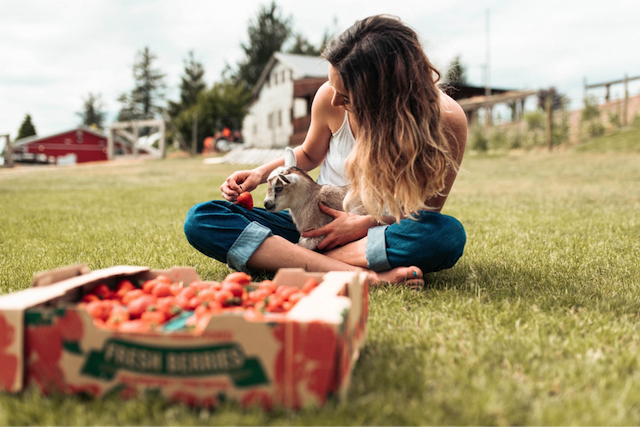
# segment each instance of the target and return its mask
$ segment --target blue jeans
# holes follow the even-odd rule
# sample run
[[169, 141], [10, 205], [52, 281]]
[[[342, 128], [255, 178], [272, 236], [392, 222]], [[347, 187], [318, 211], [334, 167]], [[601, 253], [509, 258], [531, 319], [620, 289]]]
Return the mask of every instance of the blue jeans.
[[[300, 236], [287, 211], [271, 213], [261, 208], [255, 208], [251, 211], [223, 200], [215, 200], [194, 205], [188, 212], [184, 224], [184, 232], [190, 244], [204, 254], [228, 265], [235, 270], [248, 271], [246, 263], [266, 238], [272, 235], [278, 235], [293, 243], [297, 243]], [[422, 211], [416, 220], [406, 219], [394, 224], [371, 228], [368, 233], [366, 253], [369, 268], [374, 271], [385, 271], [402, 266], [417, 266], [425, 273], [451, 268], [462, 255], [466, 241], [466, 233], [461, 223], [453, 217], [429, 211]]]

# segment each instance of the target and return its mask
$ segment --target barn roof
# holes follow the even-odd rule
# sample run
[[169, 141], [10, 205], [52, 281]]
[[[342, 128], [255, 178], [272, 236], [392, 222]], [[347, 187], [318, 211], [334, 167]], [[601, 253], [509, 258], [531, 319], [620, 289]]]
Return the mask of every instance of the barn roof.
[[318, 56], [313, 56], [275, 52], [263, 70], [253, 90], [253, 95], [256, 96], [264, 84], [267, 77], [277, 62], [281, 62], [291, 69], [298, 78], [321, 77], [327, 77], [329, 64], [327, 60]]
[[53, 134], [43, 136], [35, 135], [23, 138], [17, 140], [12, 143], [13, 147], [25, 145], [42, 140], [62, 135], [80, 130], [84, 132], [90, 133], [96, 136], [103, 138], [107, 138], [107, 136], [101, 132], [95, 129], [88, 127], [84, 126], [80, 126], [80, 127]]

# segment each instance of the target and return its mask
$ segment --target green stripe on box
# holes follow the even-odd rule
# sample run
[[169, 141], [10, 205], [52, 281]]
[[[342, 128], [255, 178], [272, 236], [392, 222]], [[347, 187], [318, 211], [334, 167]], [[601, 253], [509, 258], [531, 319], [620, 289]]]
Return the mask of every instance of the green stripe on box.
[[228, 375], [237, 387], [242, 387], [269, 383], [259, 359], [246, 357], [241, 347], [235, 343], [228, 343], [210, 346], [194, 347], [160, 347], [144, 345], [124, 340], [110, 339], [105, 342], [102, 351], [91, 351], [87, 357], [80, 373], [107, 380], [113, 379], [119, 369], [142, 374], [190, 377], [221, 375]]

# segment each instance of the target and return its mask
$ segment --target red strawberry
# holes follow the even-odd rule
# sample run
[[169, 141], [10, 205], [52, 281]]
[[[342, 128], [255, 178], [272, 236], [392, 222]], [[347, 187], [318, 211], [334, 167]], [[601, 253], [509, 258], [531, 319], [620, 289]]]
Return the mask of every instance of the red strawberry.
[[244, 207], [248, 210], [252, 210], [253, 208], [253, 199], [250, 192], [243, 192], [238, 196], [237, 200], [237, 204]]

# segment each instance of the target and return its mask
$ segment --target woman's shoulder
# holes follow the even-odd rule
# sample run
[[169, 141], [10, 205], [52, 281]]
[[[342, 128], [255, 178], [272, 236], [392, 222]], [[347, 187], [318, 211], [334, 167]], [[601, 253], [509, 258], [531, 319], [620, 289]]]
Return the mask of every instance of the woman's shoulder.
[[[442, 92], [441, 93], [441, 111], [443, 123], [446, 134], [452, 135], [455, 140], [455, 146], [457, 153], [462, 154], [466, 145], [467, 133], [467, 118], [465, 112], [459, 104], [449, 96]], [[461, 161], [461, 156], [457, 156]]]

